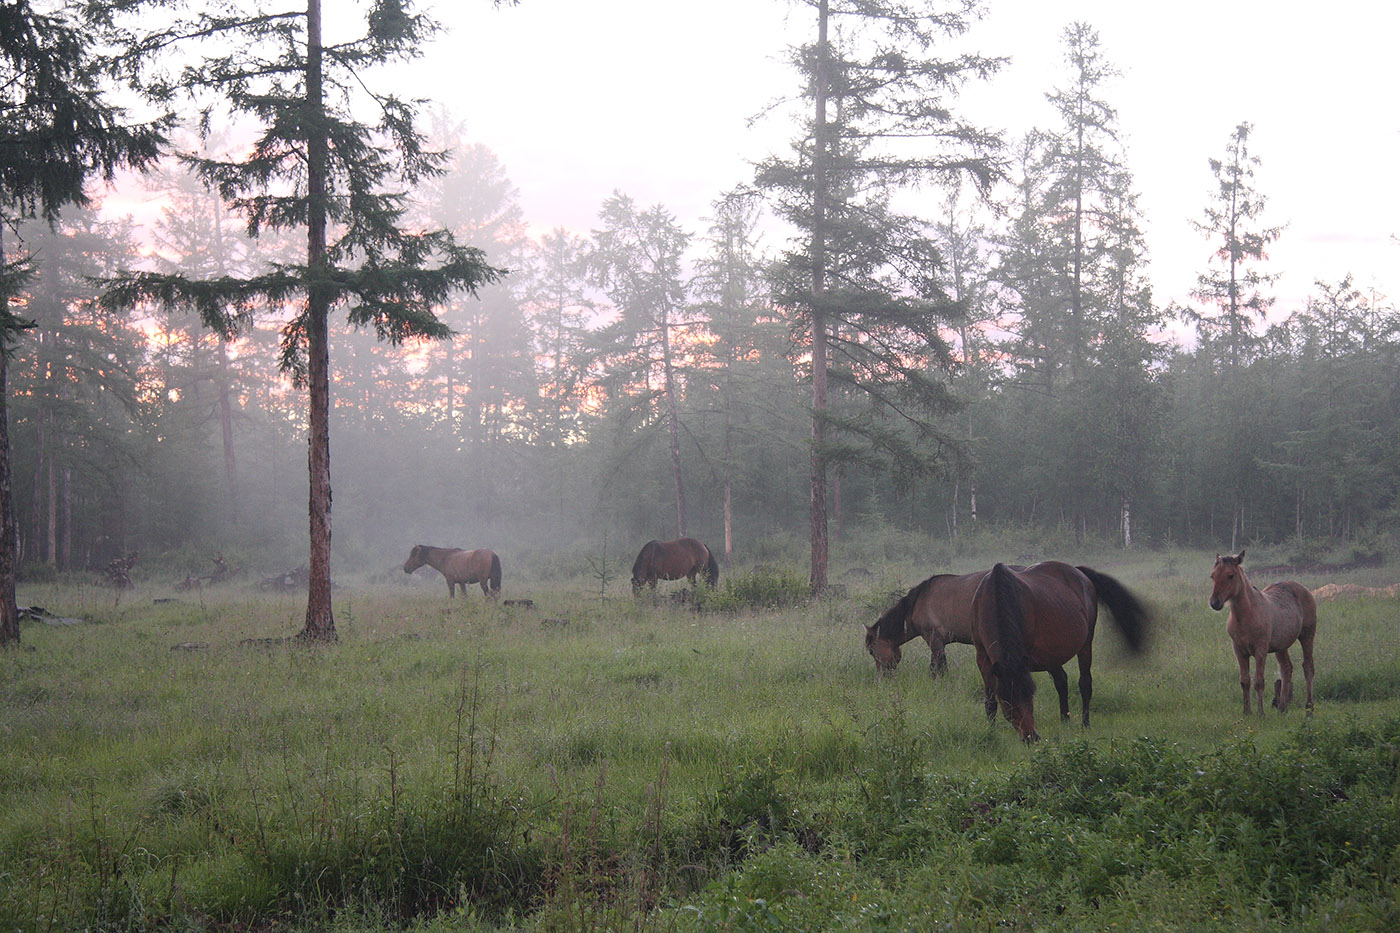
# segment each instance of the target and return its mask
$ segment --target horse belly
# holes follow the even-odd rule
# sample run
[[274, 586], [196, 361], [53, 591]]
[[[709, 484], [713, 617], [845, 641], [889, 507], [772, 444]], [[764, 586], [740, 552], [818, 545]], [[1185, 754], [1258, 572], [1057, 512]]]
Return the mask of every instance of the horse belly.
[[1026, 638], [1027, 659], [1033, 670], [1042, 670], [1063, 665], [1082, 651], [1089, 635], [1089, 627], [1086, 621], [1076, 626], [1038, 628]]

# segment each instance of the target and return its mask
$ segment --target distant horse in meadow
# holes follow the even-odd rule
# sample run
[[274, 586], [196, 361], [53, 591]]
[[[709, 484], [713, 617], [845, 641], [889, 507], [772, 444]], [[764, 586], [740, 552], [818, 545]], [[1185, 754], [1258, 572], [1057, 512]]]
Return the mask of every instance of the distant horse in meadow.
[[[947, 671], [945, 645], [950, 644], [973, 644], [972, 601], [978, 587], [990, 571], [984, 570], [966, 574], [935, 574], [912, 588], [874, 623], [866, 628], [866, 647], [881, 674], [891, 674], [901, 659], [901, 645], [921, 636], [931, 649], [930, 674], [935, 677]], [[1062, 666], [1048, 668], [1059, 698], [1061, 719], [1069, 719], [1068, 682]], [[996, 701], [993, 694], [987, 693], [985, 702], [990, 715], [995, 716]], [[1082, 694], [1081, 699], [1087, 716], [1088, 696]], [[1081, 692], [1087, 687], [1081, 681]]]
[[501, 588], [501, 564], [498, 556], [492, 550], [484, 548], [470, 550], [422, 545], [415, 545], [403, 567], [404, 573], [411, 573], [426, 564], [441, 572], [447, 581], [450, 599], [455, 597], [459, 585], [464, 598], [469, 584], [479, 583], [484, 594], [493, 598], [499, 595]]
[[643, 546], [634, 563], [632, 574], [632, 588], [635, 595], [645, 584], [654, 590], [658, 580], [675, 580], [686, 577], [692, 585], [696, 584], [698, 576], [703, 573], [707, 583], [712, 587], [717, 584], [719, 577], [719, 568], [717, 560], [707, 546], [690, 536], [671, 541], [650, 540]]
[[999, 562], [981, 581], [972, 599], [972, 633], [978, 666], [983, 678], [988, 717], [994, 718], [993, 693], [1005, 715], [1025, 742], [1038, 741], [1034, 720], [1032, 671], [1052, 670], [1078, 657], [1083, 726], [1089, 725], [1089, 703], [1092, 692], [1092, 646], [1099, 602], [1110, 608], [1116, 626], [1133, 652], [1143, 651], [1151, 618], [1145, 606], [1114, 578], [1087, 567], [1076, 567], [1056, 561], [1045, 561], [1020, 571]]
[[1212, 591], [1209, 602], [1212, 609], [1219, 611], [1227, 604], [1231, 607], [1226, 625], [1239, 667], [1244, 715], [1250, 714], [1250, 659], [1254, 659], [1253, 690], [1259, 715], [1263, 714], [1263, 694], [1267, 656], [1271, 651], [1276, 656], [1280, 675], [1275, 684], [1273, 705], [1282, 713], [1286, 711], [1293, 694], [1292, 678], [1293, 666], [1288, 650], [1295, 641], [1300, 644], [1306, 689], [1306, 710], [1313, 709], [1314, 640], [1317, 622], [1316, 604], [1313, 593], [1296, 581], [1277, 581], [1261, 591], [1249, 582], [1243, 567], [1245, 550], [1237, 555], [1217, 556], [1211, 573]]

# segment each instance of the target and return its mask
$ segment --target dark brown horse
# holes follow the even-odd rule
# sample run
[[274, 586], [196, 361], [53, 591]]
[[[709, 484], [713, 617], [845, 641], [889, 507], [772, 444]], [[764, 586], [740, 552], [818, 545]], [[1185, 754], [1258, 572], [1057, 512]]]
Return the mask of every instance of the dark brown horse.
[[501, 564], [499, 558], [492, 550], [483, 548], [472, 550], [415, 545], [403, 567], [404, 573], [411, 573], [426, 564], [441, 572], [447, 581], [450, 599], [455, 597], [458, 585], [464, 597], [468, 585], [478, 582], [486, 595], [493, 598], [499, 595], [501, 588]]
[[983, 579], [973, 598], [973, 639], [986, 693], [988, 717], [996, 716], [990, 695], [994, 693], [1004, 713], [1026, 743], [1039, 740], [1034, 724], [1032, 671], [1049, 670], [1078, 657], [1083, 726], [1089, 725], [1089, 703], [1092, 692], [1092, 645], [1099, 601], [1107, 605], [1121, 634], [1133, 652], [1144, 650], [1150, 619], [1145, 606], [1115, 579], [1086, 567], [1077, 567], [1051, 560], [1018, 571], [999, 562]]
[[1306, 689], [1306, 709], [1313, 709], [1313, 648], [1317, 619], [1315, 598], [1306, 587], [1294, 581], [1275, 582], [1261, 591], [1250, 583], [1243, 568], [1244, 550], [1237, 555], [1217, 556], [1211, 575], [1213, 586], [1209, 604], [1217, 612], [1227, 604], [1230, 608], [1227, 626], [1239, 667], [1244, 715], [1250, 714], [1250, 659], [1254, 660], [1253, 688], [1259, 715], [1263, 714], [1263, 693], [1267, 655], [1272, 651], [1277, 659], [1280, 675], [1275, 684], [1273, 706], [1285, 713], [1292, 696], [1293, 665], [1288, 650], [1296, 640], [1300, 645]]
[[[984, 570], [962, 575], [938, 574], [930, 577], [911, 589], [872, 625], [866, 628], [866, 648], [875, 660], [878, 672], [891, 674], [901, 659], [901, 646], [916, 637], [923, 637], [931, 650], [930, 675], [937, 676], [945, 672], [947, 667], [945, 645], [950, 644], [973, 644], [972, 599], [979, 585], [989, 572]], [[1069, 719], [1068, 684], [1063, 667], [1057, 666], [1048, 670], [1058, 694], [1062, 719]], [[991, 693], [984, 698], [988, 709], [994, 714], [996, 703]]]
[[718, 583], [719, 569], [717, 561], [707, 546], [694, 538], [683, 537], [672, 541], [651, 540], [644, 545], [635, 560], [632, 575], [632, 589], [636, 594], [643, 585], [648, 585], [654, 590], [658, 580], [675, 580], [686, 577], [692, 585], [696, 584], [698, 575], [703, 573], [706, 581], [712, 587]]

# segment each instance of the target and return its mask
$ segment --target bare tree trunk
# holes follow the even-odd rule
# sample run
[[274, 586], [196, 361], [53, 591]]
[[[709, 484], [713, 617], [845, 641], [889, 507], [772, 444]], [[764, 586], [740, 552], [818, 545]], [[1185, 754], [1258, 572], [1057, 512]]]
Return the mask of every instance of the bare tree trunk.
[[1121, 502], [1120, 525], [1124, 549], [1132, 549], [1131, 521], [1131, 503], [1125, 496]]
[[55, 458], [51, 456], [48, 461], [46, 472], [47, 499], [46, 522], [46, 539], [48, 563], [52, 566], [57, 564], [58, 508], [57, 481], [57, 472]]
[[[330, 569], [331, 505], [329, 422], [330, 409], [328, 324], [330, 297], [320, 279], [326, 262], [326, 167], [328, 159], [328, 145], [324, 129], [311, 119], [307, 141], [308, 243], [308, 269], [312, 280], [308, 290], [307, 327], [309, 419], [309, 501], [310, 537], [308, 601], [304, 627], [297, 637], [310, 642], [335, 641], [337, 637], [332, 610]], [[309, 0], [307, 26], [307, 109], [319, 114], [323, 109], [321, 29], [321, 0]]]
[[241, 509], [236, 469], [236, 455], [233, 442], [232, 421], [232, 407], [230, 392], [226, 343], [221, 336], [218, 340], [218, 362], [220, 377], [218, 389], [218, 403], [227, 487], [231, 511], [231, 520], [234, 525], [239, 524]]
[[31, 487], [29, 538], [34, 553], [29, 556], [31, 560], [43, 560], [42, 547], [43, 479], [46, 460], [48, 406], [44, 404], [41, 396], [36, 419], [36, 440], [34, 453], [35, 461]]
[[59, 559], [59, 568], [63, 570], [73, 570], [72, 555], [73, 536], [72, 515], [72, 470], [71, 466], [65, 466], [62, 475], [61, 511], [62, 533], [60, 540]]
[[825, 231], [828, 145], [826, 112], [828, 95], [828, 0], [820, 0], [814, 122], [812, 253], [812, 394], [813, 416], [811, 435], [810, 510], [811, 562], [809, 584], [815, 592], [827, 587], [829, 556], [824, 414], [827, 407], [827, 320], [824, 307], [826, 268]]
[[[14, 516], [11, 481], [11, 450], [8, 425], [7, 347], [0, 345], [0, 646], [20, 643], [20, 632], [15, 592], [17, 569], [17, 530]], [[0, 265], [4, 259], [3, 244], [0, 242]], [[0, 306], [0, 312], [7, 310], [8, 298], [4, 298], [5, 306]]]
[[663, 389], [667, 410], [671, 462], [673, 475], [679, 536], [688, 535], [688, 518], [681, 464], [678, 415], [673, 361], [669, 337], [669, 314], [663, 307], [660, 322], [660, 332], [663, 360], [664, 385]]

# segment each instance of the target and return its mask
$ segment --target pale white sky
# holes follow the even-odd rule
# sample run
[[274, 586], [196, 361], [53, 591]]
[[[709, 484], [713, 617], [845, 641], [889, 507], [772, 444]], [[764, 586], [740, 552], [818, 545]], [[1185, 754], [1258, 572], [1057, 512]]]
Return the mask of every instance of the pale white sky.
[[[1253, 122], [1252, 150], [1262, 159], [1256, 182], [1269, 199], [1266, 223], [1287, 226], [1267, 266], [1279, 274], [1277, 314], [1297, 309], [1317, 278], [1332, 280], [1353, 272], [1358, 283], [1400, 302], [1400, 183], [1400, 107], [1396, 103], [1395, 42], [1400, 33], [1400, 6], [1368, 0], [1342, 0], [1306, 7], [1292, 0], [1180, 0], [1168, 5], [1114, 0], [988, 0], [967, 42], [981, 53], [1012, 59], [999, 76], [966, 94], [959, 112], [973, 121], [1016, 135], [1053, 120], [1043, 95], [1066, 80], [1061, 32], [1073, 19], [1085, 20], [1099, 31], [1102, 51], [1123, 73], [1103, 93], [1117, 111], [1146, 222], [1157, 300], [1184, 300], [1210, 249], [1188, 221], [1200, 217], [1213, 183], [1206, 159], [1221, 155], [1237, 122]], [[539, 231], [562, 225], [586, 234], [604, 198], [617, 188], [644, 205], [663, 203], [692, 233], [702, 233], [711, 202], [725, 190], [752, 177], [751, 163], [785, 148], [793, 127], [782, 115], [749, 122], [772, 101], [796, 93], [797, 75], [786, 63], [786, 49], [810, 33], [807, 7], [782, 0], [523, 0], [518, 7], [496, 7], [487, 0], [423, 0], [447, 30], [422, 59], [403, 70], [408, 93], [442, 102], [465, 123], [472, 138], [495, 151], [518, 189], [527, 219]]]

